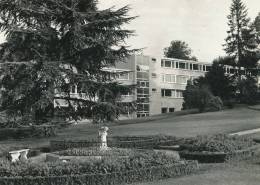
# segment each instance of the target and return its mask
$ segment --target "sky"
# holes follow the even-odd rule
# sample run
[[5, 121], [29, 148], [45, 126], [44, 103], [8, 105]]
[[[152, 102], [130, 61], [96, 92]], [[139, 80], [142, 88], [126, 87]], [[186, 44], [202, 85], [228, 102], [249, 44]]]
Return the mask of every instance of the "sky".
[[[223, 48], [224, 40], [227, 36], [226, 31], [228, 30], [227, 21], [227, 17], [232, 0], [160, 0], [162, 1], [154, 0], [100, 0], [100, 8], [108, 8], [112, 6], [121, 7], [128, 4], [132, 9], [128, 15], [140, 16], [125, 27], [135, 30], [137, 36], [130, 38], [126, 43], [134, 48], [147, 48], [143, 50], [143, 54], [159, 57], [163, 57], [163, 48], [169, 46], [172, 40], [182, 40], [186, 42], [193, 51], [193, 53], [200, 61], [207, 62], [211, 62], [214, 58], [225, 55]], [[248, 14], [251, 19], [254, 19], [260, 11], [260, 0], [243, 0], [248, 9]]]
[[[163, 48], [169, 46], [172, 40], [182, 40], [186, 42], [193, 51], [193, 53], [201, 62], [211, 62], [214, 58], [225, 55], [223, 48], [224, 40], [227, 35], [226, 32], [228, 30], [227, 23], [227, 17], [232, 0], [160, 0], [162, 1], [154, 0], [99, 0], [99, 9], [105, 9], [114, 6], [117, 8], [127, 5], [131, 7], [129, 14], [131, 16], [140, 16], [124, 27], [128, 29], [135, 30], [136, 35], [126, 40], [127, 45], [131, 46], [131, 48], [145, 48], [142, 54], [158, 57], [163, 57]], [[243, 0], [248, 9], [248, 14], [251, 19], [254, 19], [260, 11], [260, 0]], [[0, 33], [0, 42], [4, 42], [4, 36]]]

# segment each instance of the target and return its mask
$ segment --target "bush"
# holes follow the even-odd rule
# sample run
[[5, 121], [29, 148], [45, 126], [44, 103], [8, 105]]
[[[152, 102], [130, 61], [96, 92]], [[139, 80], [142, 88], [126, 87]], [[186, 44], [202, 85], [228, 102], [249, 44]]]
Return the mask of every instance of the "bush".
[[211, 111], [218, 111], [222, 110], [223, 106], [223, 102], [222, 101], [219, 97], [214, 97], [215, 96], [211, 97], [211, 98], [208, 103], [207, 106], [210, 112]]
[[27, 138], [36, 137], [48, 137], [55, 136], [56, 134], [56, 126], [52, 125], [43, 125], [39, 126], [30, 126], [15, 128], [4, 128], [0, 129], [0, 140], [13, 139]]
[[251, 138], [238, 136], [231, 136], [223, 134], [217, 134], [219, 135], [207, 136], [198, 136], [194, 138], [192, 138], [188, 140], [182, 145], [182, 149], [192, 152], [205, 152], [203, 151], [212, 152], [233, 153], [238, 150], [241, 150], [246, 149], [255, 145], [256, 144]]
[[92, 147], [88, 148], [75, 148], [69, 149], [62, 151], [55, 152], [54, 154], [65, 156], [114, 156], [126, 156], [133, 155], [133, 152], [137, 152], [134, 150], [126, 149], [114, 148], [110, 148], [107, 150], [100, 150], [100, 148], [96, 147]]
[[184, 98], [183, 108], [186, 109], [198, 108], [200, 112], [204, 112], [206, 110], [212, 110], [216, 111], [217, 110], [221, 110], [223, 106], [223, 104], [220, 98], [218, 97], [213, 96], [213, 95], [208, 86], [204, 85], [200, 86], [199, 84], [193, 84], [189, 81], [183, 94]]
[[[134, 148], [149, 149], [156, 148], [161, 145], [174, 144], [179, 140], [175, 137], [171, 136], [158, 135], [154, 135], [152, 136], [116, 136], [108, 138], [108, 145], [109, 147], [128, 148]], [[95, 140], [51, 140], [50, 142], [51, 150], [54, 151], [61, 150], [65, 150], [71, 148], [77, 148], [94, 147], [99, 145], [99, 142]]]
[[140, 168], [133, 170], [119, 171], [112, 173], [87, 174], [79, 175], [74, 174], [70, 175], [40, 177], [33, 177], [29, 176], [21, 177], [6, 177], [0, 178], [0, 184], [3, 185], [61, 185], [59, 184], [66, 185], [76, 184], [79, 185], [91, 185], [95, 184], [100, 185], [118, 185], [128, 183], [128, 184], [133, 183], [140, 182], [157, 180], [189, 174], [193, 172], [198, 169], [198, 163], [195, 161], [187, 161], [187, 162], [171, 164], [156, 166], [149, 168]]
[[48, 162], [44, 163], [12, 163], [4, 160], [0, 161], [0, 177], [11, 177], [18, 176], [16, 177], [34, 176], [53, 176], [72, 175], [91, 174], [95, 174], [100, 173], [102, 174], [118, 172], [123, 172], [131, 170], [137, 170], [143, 168], [150, 168], [156, 166], [177, 164], [180, 163], [176, 159], [170, 156], [163, 153], [158, 153], [151, 151], [135, 151], [130, 153], [128, 158], [123, 158], [111, 157], [98, 160], [77, 161], [75, 160], [68, 163], [59, 162], [51, 163]]

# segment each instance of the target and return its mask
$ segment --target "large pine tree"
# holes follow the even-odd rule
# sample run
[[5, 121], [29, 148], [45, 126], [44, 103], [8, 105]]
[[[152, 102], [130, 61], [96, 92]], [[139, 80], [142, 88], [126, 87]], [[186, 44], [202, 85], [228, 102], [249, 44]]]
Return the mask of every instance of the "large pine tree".
[[249, 70], [255, 67], [257, 62], [256, 51], [257, 46], [256, 39], [256, 35], [253, 28], [250, 25], [250, 21], [245, 4], [240, 0], [232, 0], [232, 3], [230, 9], [230, 13], [227, 18], [228, 18], [228, 22], [229, 30], [227, 31], [228, 35], [226, 39], [226, 44], [224, 45], [226, 53], [234, 59], [239, 69], [239, 78], [241, 78], [241, 67], [244, 67]]
[[[60, 100], [65, 101], [69, 104], [66, 115], [75, 119], [79, 116], [83, 116], [94, 117], [98, 120], [109, 120], [114, 118], [118, 115], [120, 108], [117, 103], [117, 98], [120, 93], [129, 89], [113, 81], [116, 74], [102, 70], [105, 67], [110, 67], [130, 54], [135, 51], [127, 49], [125, 45], [125, 39], [133, 35], [133, 31], [121, 28], [123, 25], [128, 23], [135, 18], [127, 15], [129, 8], [128, 6], [118, 9], [110, 8], [112, 9], [99, 10], [97, 7], [97, 0], [17, 0], [13, 1], [7, 0], [0, 0], [0, 30], [6, 33], [6, 42], [0, 45], [0, 63], [2, 70], [0, 81], [0, 86], [3, 86], [1, 105], [1, 109], [6, 111], [9, 115], [15, 117], [25, 117], [31, 120], [39, 120], [53, 114], [54, 101], [58, 105]], [[75, 85], [80, 86], [81, 97], [70, 96], [70, 89]]]

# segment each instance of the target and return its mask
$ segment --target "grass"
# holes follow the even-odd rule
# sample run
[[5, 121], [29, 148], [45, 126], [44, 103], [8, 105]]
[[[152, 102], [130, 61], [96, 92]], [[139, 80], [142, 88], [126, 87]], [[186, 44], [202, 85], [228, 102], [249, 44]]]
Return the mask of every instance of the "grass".
[[201, 168], [198, 173], [187, 176], [182, 176], [184, 177], [166, 179], [164, 180], [151, 182], [134, 184], [132, 185], [174, 185], [172, 184], [181, 185], [219, 185], [259, 185], [260, 175], [260, 154], [248, 160], [242, 161], [236, 161], [228, 163], [218, 164], [204, 164], [199, 167]]
[[[239, 131], [252, 129], [260, 127], [260, 122], [259, 124], [260, 116], [259, 111], [249, 109], [245, 107], [240, 107], [242, 108], [231, 109], [218, 112], [211, 112], [199, 114], [194, 114], [179, 116], [172, 116], [168, 115], [165, 119], [158, 120], [135, 124], [119, 125], [114, 125], [110, 126], [109, 134], [110, 136], [117, 135], [143, 135], [164, 134], [182, 137], [188, 137], [192, 136], [208, 134], [225, 133], [230, 133]], [[40, 139], [34, 138], [15, 140], [0, 141], [0, 150], [4, 148], [8, 150], [8, 148], [17, 147], [23, 148], [27, 147], [32, 148], [43, 146], [47, 146], [49, 144], [49, 140], [54, 139], [88, 139], [92, 138], [97, 137], [97, 132], [98, 126], [90, 124], [79, 124], [60, 130], [57, 137], [47, 138]]]
[[[109, 135], [140, 135], [163, 134], [185, 137], [208, 134], [225, 133], [229, 133], [258, 128], [260, 127], [260, 116], [259, 111], [254, 110], [243, 107], [234, 109], [207, 113], [178, 116], [168, 116], [163, 119], [135, 124], [115, 125], [110, 126]], [[260, 155], [250, 160], [239, 162], [235, 162], [223, 164], [205, 164], [201, 166], [201, 169], [198, 173], [187, 176], [176, 178], [168, 179], [161, 181], [137, 184], [135, 185], [170, 185], [174, 184], [179, 185], [229, 185], [258, 185], [260, 178]], [[48, 146], [50, 139], [89, 139], [97, 136], [97, 132], [98, 126], [89, 124], [79, 124], [59, 131], [58, 136], [45, 139], [30, 139], [14, 140], [0, 141], [0, 150], [9, 150], [13, 147], [28, 148], [34, 148], [42, 146]], [[260, 138], [260, 133], [252, 135]]]
[[224, 133], [231, 133], [246, 130], [258, 128], [260, 127], [260, 116], [259, 111], [249, 109], [245, 107], [240, 107], [242, 108], [231, 109], [218, 112], [212, 112], [173, 117], [161, 120], [153, 121], [145, 123], [141, 123], [133, 125], [129, 125], [115, 126], [111, 128], [111, 134], [116, 135], [143, 135], [160, 134], [175, 135], [173, 136], [187, 137], [199, 135], [211, 134]]

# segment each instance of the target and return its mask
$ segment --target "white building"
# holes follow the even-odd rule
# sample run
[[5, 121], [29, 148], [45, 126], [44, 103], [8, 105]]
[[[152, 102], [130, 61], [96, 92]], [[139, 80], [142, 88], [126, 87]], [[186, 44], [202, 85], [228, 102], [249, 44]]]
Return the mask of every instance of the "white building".
[[137, 84], [136, 90], [130, 96], [132, 98], [127, 100], [132, 101], [136, 100], [137, 104], [137, 109], [136, 114], [130, 116], [143, 117], [158, 114], [170, 112], [178, 111], [182, 109], [183, 98], [182, 93], [185, 89], [189, 79], [194, 79], [204, 75], [210, 68], [210, 64], [193, 61], [176, 59], [166, 58], [161, 59], [148, 56], [138, 55], [129, 57], [124, 63], [119, 62], [115, 68], [128, 70], [129, 68], [133, 70], [125, 80], [118, 79], [120, 82]]

